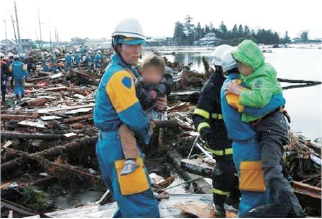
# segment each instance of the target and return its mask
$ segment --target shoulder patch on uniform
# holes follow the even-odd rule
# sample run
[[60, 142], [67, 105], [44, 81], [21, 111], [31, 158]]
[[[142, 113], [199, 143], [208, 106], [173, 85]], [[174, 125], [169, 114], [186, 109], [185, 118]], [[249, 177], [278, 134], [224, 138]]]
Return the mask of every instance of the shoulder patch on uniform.
[[130, 88], [131, 88], [132, 84], [131, 78], [128, 76], [126, 76], [122, 79], [122, 83], [125, 87]]

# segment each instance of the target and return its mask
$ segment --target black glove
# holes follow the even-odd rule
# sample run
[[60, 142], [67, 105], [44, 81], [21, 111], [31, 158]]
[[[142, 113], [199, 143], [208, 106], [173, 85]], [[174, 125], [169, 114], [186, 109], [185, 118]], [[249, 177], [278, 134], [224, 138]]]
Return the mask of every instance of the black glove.
[[210, 128], [204, 128], [201, 132], [200, 134], [202, 139], [211, 147], [215, 145], [215, 137]]

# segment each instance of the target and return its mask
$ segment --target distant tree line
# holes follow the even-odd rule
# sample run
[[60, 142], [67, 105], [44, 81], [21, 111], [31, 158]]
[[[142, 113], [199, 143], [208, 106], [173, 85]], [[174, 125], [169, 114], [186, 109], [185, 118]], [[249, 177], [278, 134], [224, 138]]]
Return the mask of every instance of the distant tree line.
[[[256, 32], [248, 27], [247, 25], [244, 26], [235, 24], [231, 30], [228, 30], [223, 21], [217, 29], [213, 25], [211, 21], [209, 25], [201, 26], [199, 21], [196, 27], [192, 22], [193, 18], [189, 15], [187, 15], [182, 23], [178, 21], [175, 24], [175, 28], [173, 37], [173, 41], [181, 45], [192, 45], [194, 41], [200, 40], [202, 38], [208, 33], [214, 33], [216, 37], [223, 40], [227, 40], [235, 44], [240, 42], [244, 39], [251, 39], [258, 43], [268, 44], [291, 43], [291, 39], [289, 38], [287, 30], [284, 38], [280, 38], [277, 32], [271, 31], [273, 30], [260, 29]], [[307, 32], [303, 32], [301, 36], [302, 40], [306, 38], [307, 42]]]

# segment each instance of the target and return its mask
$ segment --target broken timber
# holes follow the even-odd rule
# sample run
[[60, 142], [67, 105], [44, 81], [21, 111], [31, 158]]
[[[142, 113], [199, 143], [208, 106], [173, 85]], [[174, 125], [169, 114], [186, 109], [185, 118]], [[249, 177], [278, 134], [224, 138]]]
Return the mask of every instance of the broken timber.
[[52, 140], [64, 138], [64, 135], [60, 134], [46, 134], [24, 133], [12, 131], [3, 131], [5, 132], [1, 132], [1, 138], [14, 139], [37, 139]]
[[[59, 156], [57, 155], [62, 154], [74, 149], [78, 147], [88, 147], [88, 145], [95, 144], [97, 140], [98, 136], [93, 136], [95, 137], [88, 137], [80, 139], [79, 140], [63, 144], [63, 145], [56, 146], [52, 148], [35, 153], [29, 155], [31, 155], [35, 157], [43, 157], [45, 158]], [[1, 171], [3, 171], [19, 167], [19, 166], [29, 162], [30, 161], [29, 157], [20, 157], [2, 164], [1, 165]], [[18, 151], [14, 150], [11, 150], [12, 153], [16, 153]], [[10, 153], [10, 149], [3, 149], [6, 150]]]

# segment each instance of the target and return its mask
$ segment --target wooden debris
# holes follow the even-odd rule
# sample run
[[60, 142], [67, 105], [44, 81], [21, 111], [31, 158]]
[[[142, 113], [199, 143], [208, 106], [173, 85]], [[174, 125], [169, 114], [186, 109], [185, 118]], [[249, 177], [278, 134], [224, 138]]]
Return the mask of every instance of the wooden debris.
[[181, 112], [189, 110], [195, 107], [191, 105], [192, 104], [188, 102], [184, 102], [179, 104], [168, 108], [167, 109], [166, 111], [169, 112], [175, 112], [178, 111], [176, 112], [180, 111]]
[[150, 174], [150, 177], [153, 181], [155, 186], [159, 189], [163, 189], [167, 187], [175, 180], [177, 176], [174, 175], [169, 177], [165, 179], [164, 177], [157, 175], [155, 173], [151, 173], [153, 174]]
[[40, 121], [38, 122], [29, 121], [25, 120], [27, 121], [22, 121], [17, 124], [19, 125], [32, 127], [41, 128], [46, 128], [45, 125], [46, 123]]
[[[88, 145], [92, 145], [96, 143], [97, 139], [97, 136], [94, 137], [84, 138], [74, 141], [45, 150], [32, 154], [25, 154], [28, 156], [23, 156], [7, 162], [2, 164], [1, 167], [1, 171], [8, 171], [9, 169], [13, 169], [19, 167], [20, 165], [28, 163], [30, 158], [32, 157], [36, 158], [39, 157], [43, 157], [47, 158], [51, 157], [55, 157], [59, 155], [67, 152], [71, 150], [74, 150], [79, 147], [88, 147]], [[26, 153], [19, 151], [7, 148], [8, 149], [4, 149], [9, 153], [13, 153], [22, 155]]]
[[33, 119], [37, 118], [37, 115], [15, 115], [5, 114], [1, 114], [1, 120], [22, 120], [29, 119]]
[[53, 120], [62, 119], [62, 117], [56, 116], [44, 116], [40, 117], [42, 119], [40, 120], [46, 121]]
[[176, 207], [180, 209], [185, 213], [190, 214], [196, 217], [201, 218], [212, 218], [216, 217], [214, 209], [210, 204], [200, 201], [199, 201], [188, 202], [190, 203], [180, 204], [176, 206]]
[[5, 199], [1, 198], [1, 204], [6, 207], [13, 210], [25, 215], [33, 216], [34, 215], [40, 215], [40, 217], [49, 217], [42, 212], [37, 212], [29, 209], [25, 207], [9, 201]]
[[322, 195], [321, 191], [321, 187], [310, 186], [310, 185], [304, 183], [298, 182], [294, 182], [293, 188], [294, 186], [294, 192], [299, 193], [303, 195], [304, 195], [319, 199], [321, 200], [321, 195]]
[[50, 99], [44, 98], [37, 98], [32, 100], [31, 100], [27, 102], [28, 107], [32, 107], [41, 106], [50, 101]]
[[93, 104], [88, 104], [86, 105], [69, 106], [59, 107], [47, 109], [39, 109], [37, 112], [40, 114], [45, 114], [53, 112], [61, 111], [65, 111], [70, 110], [84, 108], [92, 107], [95, 105]]
[[55, 134], [49, 134], [25, 133], [18, 132], [12, 131], [13, 132], [7, 131], [3, 132], [1, 132], [1, 136], [2, 138], [13, 139], [40, 139], [51, 140], [63, 138], [63, 135]]
[[203, 159], [199, 158], [195, 159], [182, 159], [181, 162], [181, 167], [191, 173], [207, 177], [211, 176], [212, 171], [215, 166], [215, 164], [210, 164], [206, 162], [203, 161]]
[[1, 148], [7, 148], [11, 146], [12, 145], [12, 141], [8, 141], [3, 145], [2, 144]]

